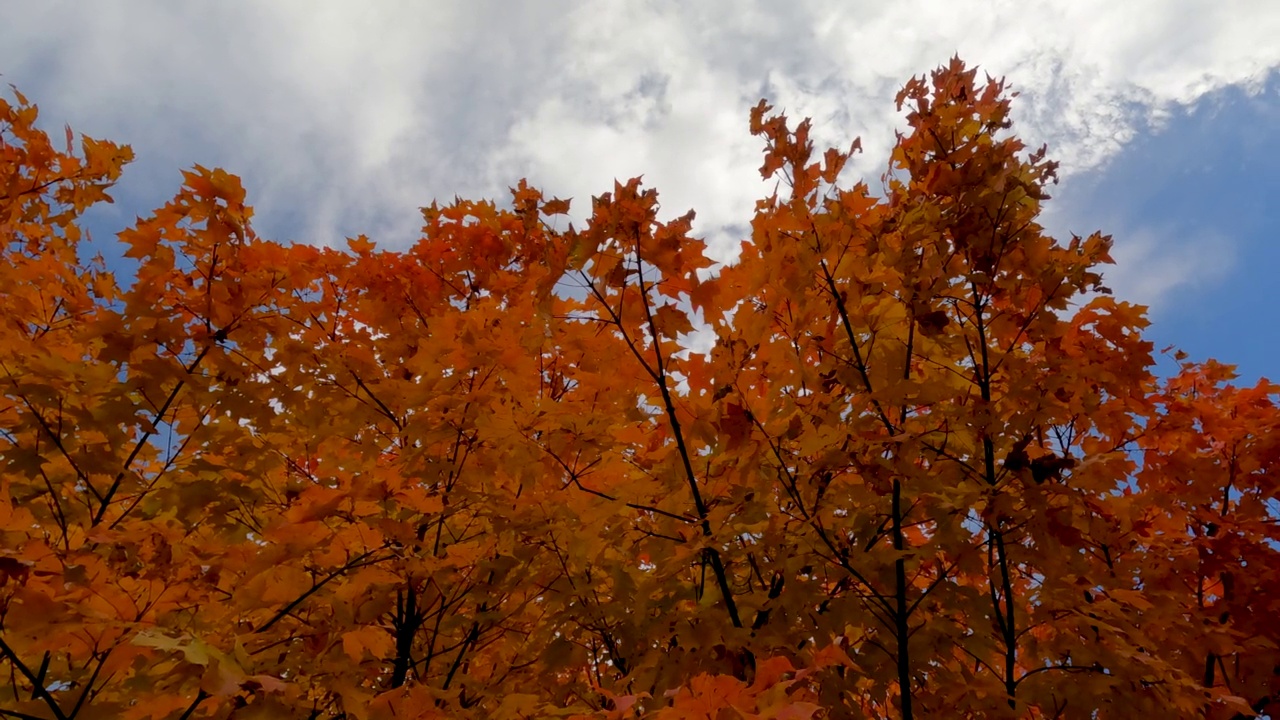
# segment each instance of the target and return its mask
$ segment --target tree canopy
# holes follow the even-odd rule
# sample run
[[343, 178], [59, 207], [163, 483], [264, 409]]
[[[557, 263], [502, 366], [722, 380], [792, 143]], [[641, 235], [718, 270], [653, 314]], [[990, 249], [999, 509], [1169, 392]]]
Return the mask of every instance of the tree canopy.
[[570, 206], [520, 181], [507, 204], [462, 200], [424, 208], [422, 238], [401, 252], [356, 237], [345, 251], [258, 238], [240, 181], [222, 170], [190, 169], [174, 199], [115, 238], [137, 270], [123, 283], [91, 249], [80, 221], [132, 159], [129, 148], [68, 133], [62, 150], [37, 125], [37, 108], [16, 91], [0, 113], [0, 717], [49, 719], [326, 718], [1022, 718], [1247, 717], [1280, 710], [1279, 386], [1236, 387], [1230, 366], [1176, 357], [1177, 373], [1156, 377], [1143, 308], [1116, 300], [1101, 283], [1112, 242], [1104, 234], [1055, 240], [1037, 223], [1056, 165], [1013, 135], [1005, 86], [955, 62], [906, 83], [896, 99], [908, 122], [876, 191], [841, 174], [854, 146], [815, 153], [808, 120], [795, 124], [762, 101], [749, 118], [778, 191], [758, 202], [737, 262], [715, 267], [691, 232], [692, 213], [663, 220], [656, 192], [631, 179], [594, 198], [581, 228], [565, 221]]

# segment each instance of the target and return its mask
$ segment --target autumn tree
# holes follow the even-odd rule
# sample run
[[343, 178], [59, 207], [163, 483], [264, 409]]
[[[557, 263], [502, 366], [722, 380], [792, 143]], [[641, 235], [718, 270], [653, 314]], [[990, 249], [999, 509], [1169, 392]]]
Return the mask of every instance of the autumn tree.
[[[1185, 363], [1171, 379], [1156, 378], [1142, 308], [1115, 300], [1101, 283], [1109, 237], [1052, 239], [1036, 221], [1056, 170], [1043, 149], [1029, 153], [1011, 131], [1009, 93], [956, 61], [906, 85], [897, 98], [907, 123], [878, 187], [845, 181], [853, 146], [815, 154], [808, 120], [794, 125], [762, 101], [749, 118], [779, 192], [760, 201], [736, 262], [715, 267], [691, 233], [693, 213], [664, 220], [656, 192], [632, 179], [595, 198], [581, 228], [564, 222], [570, 205], [519, 182], [507, 206], [469, 201], [425, 208], [422, 238], [400, 253], [359, 237], [340, 250], [259, 239], [237, 178], [196, 166], [171, 202], [117, 235], [133, 277], [122, 284], [82, 236], [81, 213], [106, 196], [131, 151], [87, 137], [56, 150], [24, 96], [0, 103], [0, 304], [0, 451], [0, 716], [26, 718], [1010, 717], [1127, 718], [1162, 710], [1188, 717], [1246, 717], [1276, 711], [1277, 413], [1278, 387], [1237, 388], [1226, 365]], [[713, 342], [706, 354], [690, 350], [694, 333]]]

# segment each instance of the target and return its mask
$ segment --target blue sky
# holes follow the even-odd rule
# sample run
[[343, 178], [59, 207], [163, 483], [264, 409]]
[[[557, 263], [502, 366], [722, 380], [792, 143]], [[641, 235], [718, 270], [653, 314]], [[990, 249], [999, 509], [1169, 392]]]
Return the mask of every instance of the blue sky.
[[1047, 142], [1064, 169], [1045, 223], [1057, 233], [1104, 231], [1115, 235], [1117, 265], [1107, 277], [1119, 296], [1151, 306], [1153, 342], [1238, 365], [1245, 380], [1280, 376], [1280, 326], [1271, 315], [1275, 270], [1280, 264], [1280, 168], [1280, 6], [1272, 0], [1083, 0], [1031, 3], [1008, 0], [916, 0], [845, 2], [546, 0], [537, 4], [484, 0], [462, 3], [223, 2], [207, 5], [134, 0], [95, 4], [52, 0], [9, 5], [0, 28], [0, 77], [39, 103], [46, 123], [132, 144], [138, 156], [116, 192], [118, 204], [97, 211], [90, 223], [100, 242], [173, 195], [181, 169], [200, 162], [244, 176], [262, 236], [331, 245], [362, 232], [395, 249], [416, 238], [419, 206], [455, 196], [498, 198], [522, 176], [551, 194], [585, 199], [610, 188], [613, 179], [640, 174], [661, 193], [671, 216], [693, 207], [714, 254], [729, 255], [765, 186], [758, 180], [759, 144], [746, 131], [747, 110], [763, 95], [793, 116], [813, 115], [818, 141], [841, 145], [860, 135], [866, 150], [851, 173], [878, 179], [900, 118], [891, 99], [902, 82], [958, 55], [1021, 90], [1015, 105], [1016, 130], [1032, 145]]
[[1236, 365], [1243, 381], [1264, 377], [1280, 382], [1280, 322], [1273, 314], [1280, 285], [1280, 201], [1280, 75], [1272, 73], [1261, 91], [1251, 95], [1234, 86], [1210, 93], [1191, 106], [1177, 109], [1163, 126], [1138, 136], [1099, 170], [1071, 178], [1056, 195], [1048, 226], [1062, 234], [1100, 229], [1117, 238], [1117, 267], [1111, 271], [1118, 289], [1137, 300], [1150, 304], [1153, 324], [1147, 336], [1158, 348], [1174, 344], [1195, 359], [1213, 358]]

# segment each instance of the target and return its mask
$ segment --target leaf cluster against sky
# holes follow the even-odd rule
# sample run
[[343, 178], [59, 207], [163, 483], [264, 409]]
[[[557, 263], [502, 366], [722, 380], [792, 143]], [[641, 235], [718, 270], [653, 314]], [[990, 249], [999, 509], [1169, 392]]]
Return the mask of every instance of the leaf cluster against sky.
[[[795, 124], [762, 101], [748, 117], [778, 191], [758, 201], [736, 263], [714, 273], [690, 214], [661, 221], [657, 193], [633, 179], [593, 198], [587, 222], [560, 230], [568, 204], [517, 182], [508, 209], [467, 199], [423, 209], [422, 239], [398, 253], [358, 236], [345, 251], [260, 239], [238, 177], [196, 166], [173, 199], [117, 236], [137, 272], [123, 284], [87, 252], [80, 216], [106, 196], [133, 151], [106, 141], [48, 138], [26, 98], [0, 104], [0, 225], [6, 261], [0, 265], [0, 452], [0, 714], [23, 718], [1011, 717], [1129, 718], [1158, 713], [1227, 718], [1277, 709], [1279, 389], [1265, 382], [1239, 388], [1227, 367], [1173, 356], [1178, 372], [1158, 380], [1143, 309], [1110, 296], [1099, 273], [1113, 250], [1108, 236], [1050, 238], [1038, 219], [1057, 166], [1011, 134], [1006, 90], [953, 60], [897, 94], [910, 128], [894, 142], [883, 194], [842, 180], [854, 148], [815, 151], [808, 120]], [[682, 342], [698, 321], [715, 339], [708, 353], [690, 353]]]

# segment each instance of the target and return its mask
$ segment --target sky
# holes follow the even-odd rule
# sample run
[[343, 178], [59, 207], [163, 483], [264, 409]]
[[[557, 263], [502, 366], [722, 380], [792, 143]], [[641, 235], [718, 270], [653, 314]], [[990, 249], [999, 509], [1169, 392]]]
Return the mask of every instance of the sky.
[[45, 124], [131, 144], [138, 156], [115, 191], [116, 204], [97, 209], [87, 222], [100, 243], [170, 198], [181, 183], [180, 170], [196, 164], [223, 168], [244, 178], [261, 237], [329, 245], [363, 232], [391, 250], [411, 245], [422, 222], [417, 207], [458, 197], [502, 199], [522, 176], [550, 196], [573, 197], [579, 217], [615, 180], [640, 175], [659, 192], [668, 218], [696, 209], [695, 232], [708, 240], [713, 258], [726, 259], [743, 238], [755, 200], [770, 192], [758, 177], [761, 144], [747, 132], [748, 111], [762, 96], [794, 118], [812, 116], [819, 148], [861, 138], [865, 150], [845, 176], [878, 182], [896, 131], [905, 124], [892, 99], [901, 84], [958, 56], [1021, 92], [1014, 102], [1015, 131], [1032, 147], [1046, 142], [1063, 169], [1043, 221], [1060, 238], [1101, 230], [1115, 237], [1117, 263], [1105, 277], [1120, 298], [1150, 306], [1150, 340], [1238, 366], [1243, 382], [1280, 377], [1280, 336], [1274, 280], [1280, 255], [1280, 4], [1272, 0], [1026, 0], [754, 1], [493, 0], [355, 3], [331, 1], [211, 2], [11, 0], [0, 5], [0, 82], [14, 85], [39, 105]]

